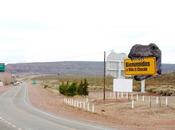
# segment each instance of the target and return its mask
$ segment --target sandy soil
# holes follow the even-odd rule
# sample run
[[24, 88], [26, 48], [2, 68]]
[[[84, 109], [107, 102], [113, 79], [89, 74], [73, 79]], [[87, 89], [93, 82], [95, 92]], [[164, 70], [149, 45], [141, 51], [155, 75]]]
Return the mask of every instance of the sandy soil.
[[[75, 108], [68, 106], [63, 103], [63, 98], [65, 97], [56, 93], [55, 93], [36, 85], [35, 86], [29, 85], [29, 97], [32, 104], [37, 107], [46, 111], [54, 113], [63, 116], [74, 119], [88, 121], [92, 123], [96, 123], [101, 124], [112, 127], [121, 129], [122, 130], [128, 129], [131, 130], [141, 130], [139, 129], [146, 130], [175, 130], [175, 109], [170, 107], [162, 107], [160, 108], [156, 107], [148, 108], [150, 107], [145, 107], [144, 108], [142, 104], [137, 104], [135, 109], [131, 109], [130, 104], [125, 100], [121, 100], [109, 99], [104, 102], [104, 101], [99, 99], [97, 100], [93, 100], [96, 106], [96, 112], [95, 114], [87, 112], [84, 111], [77, 108]], [[91, 98], [100, 97], [95, 93], [91, 93]], [[77, 98], [79, 97], [74, 97]]]

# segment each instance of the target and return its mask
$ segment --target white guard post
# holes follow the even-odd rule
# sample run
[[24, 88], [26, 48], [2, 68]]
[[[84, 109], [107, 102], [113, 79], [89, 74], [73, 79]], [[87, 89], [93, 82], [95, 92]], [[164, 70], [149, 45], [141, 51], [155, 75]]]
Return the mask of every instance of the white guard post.
[[145, 80], [142, 80], [141, 83], [141, 92], [144, 93], [145, 93]]

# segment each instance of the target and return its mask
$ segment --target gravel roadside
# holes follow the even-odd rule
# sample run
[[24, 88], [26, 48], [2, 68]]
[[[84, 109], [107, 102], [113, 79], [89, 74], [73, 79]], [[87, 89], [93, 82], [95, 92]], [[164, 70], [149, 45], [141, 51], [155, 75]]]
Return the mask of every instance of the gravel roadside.
[[71, 107], [64, 104], [63, 101], [64, 96], [52, 92], [37, 85], [33, 86], [30, 83], [28, 86], [29, 94], [29, 98], [32, 104], [36, 107], [45, 111], [54, 113], [58, 115], [64, 116], [64, 117], [73, 119], [86, 121], [97, 124], [100, 124], [116, 128], [123, 130], [141, 130], [139, 129], [146, 130], [152, 130], [150, 129], [159, 130], [171, 130], [175, 129], [174, 123], [175, 119], [165, 120], [159, 120], [159, 118], [156, 114], [153, 119], [150, 111], [146, 114], [139, 113], [138, 111], [130, 110], [119, 110], [109, 114], [113, 116], [108, 116], [105, 114], [101, 113], [95, 114], [83, 111], [76, 108]]

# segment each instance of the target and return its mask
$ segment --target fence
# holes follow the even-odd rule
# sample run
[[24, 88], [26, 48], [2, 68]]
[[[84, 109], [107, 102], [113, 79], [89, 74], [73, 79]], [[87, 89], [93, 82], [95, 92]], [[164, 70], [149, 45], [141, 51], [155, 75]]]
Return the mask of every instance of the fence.
[[81, 100], [76, 100], [72, 98], [64, 98], [64, 103], [70, 106], [85, 110], [86, 111], [90, 112], [95, 113], [95, 105], [94, 104], [89, 102], [88, 98], [84, 99], [86, 100], [83, 100], [79, 101]]
[[[167, 108], [171, 108], [175, 109], [175, 96], [155, 96], [143, 95], [136, 93], [125, 93], [119, 92], [115, 93], [111, 92], [107, 92], [106, 95], [106, 100], [109, 100], [114, 100], [112, 104], [115, 105], [115, 103], [117, 107], [124, 108], [133, 108], [131, 109], [138, 108], [145, 108], [143, 107], [150, 108], [160, 108], [162, 107]], [[74, 107], [90, 112], [94, 113], [100, 110], [101, 110], [100, 105], [99, 104], [95, 106], [95, 104], [87, 98], [83, 99], [65, 98], [64, 99], [64, 103], [70, 106]], [[95, 98], [89, 97], [92, 99], [97, 99], [101, 100], [103, 99], [98, 97], [100, 96], [96, 95], [97, 97], [98, 98], [93, 97]], [[109, 103], [109, 104], [106, 101], [105, 107], [107, 104], [109, 105], [110, 104], [111, 106], [111, 101]], [[120, 102], [115, 102], [115, 100], [120, 100]], [[96, 111], [95, 109], [96, 107]]]
[[147, 106], [151, 108], [152, 107], [168, 107], [175, 108], [175, 97], [173, 96], [155, 96], [141, 95], [132, 93], [120, 92], [110, 92], [108, 96], [107, 95], [108, 99], [128, 99], [128, 100], [130, 103], [131, 108], [135, 108], [137, 106], [142, 106], [140, 105], [144, 106], [143, 105]]
[[162, 96], [141, 96], [137, 95], [132, 99], [131, 100], [131, 105], [132, 107], [130, 108], [135, 108], [136, 105], [136, 107], [138, 106], [145, 105], [151, 108], [152, 107], [168, 107], [175, 108], [175, 104], [173, 100], [174, 97]]

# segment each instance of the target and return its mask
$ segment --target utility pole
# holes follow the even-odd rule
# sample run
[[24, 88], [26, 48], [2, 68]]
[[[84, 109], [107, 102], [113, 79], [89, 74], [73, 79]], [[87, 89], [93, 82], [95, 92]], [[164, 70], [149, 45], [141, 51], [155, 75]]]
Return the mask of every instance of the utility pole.
[[104, 50], [104, 82], [103, 95], [103, 100], [105, 100], [105, 89], [106, 85], [105, 87], [106, 83], [106, 52]]

